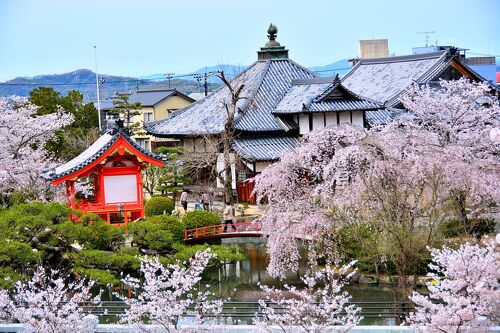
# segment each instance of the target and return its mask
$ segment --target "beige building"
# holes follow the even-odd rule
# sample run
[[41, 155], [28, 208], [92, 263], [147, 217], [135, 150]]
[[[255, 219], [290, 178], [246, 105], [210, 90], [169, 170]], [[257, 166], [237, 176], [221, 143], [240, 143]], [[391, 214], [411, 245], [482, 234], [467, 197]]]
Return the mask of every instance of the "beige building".
[[[144, 89], [130, 94], [128, 102], [131, 103], [141, 102], [141, 107], [140, 114], [131, 118], [131, 123], [138, 123], [142, 129], [144, 124], [168, 118], [171, 113], [192, 103], [195, 100], [186, 95], [181, 93], [175, 89]], [[140, 146], [151, 151], [157, 147], [163, 145], [175, 145], [177, 140], [171, 140], [155, 138], [143, 131], [139, 131], [138, 133], [132, 136]], [[105, 112], [111, 110], [114, 106], [111, 99], [102, 104], [101, 109]], [[107, 115], [108, 120], [114, 117]]]
[[359, 40], [359, 58], [364, 59], [381, 58], [389, 56], [388, 43], [388, 39], [373, 39], [369, 40]]

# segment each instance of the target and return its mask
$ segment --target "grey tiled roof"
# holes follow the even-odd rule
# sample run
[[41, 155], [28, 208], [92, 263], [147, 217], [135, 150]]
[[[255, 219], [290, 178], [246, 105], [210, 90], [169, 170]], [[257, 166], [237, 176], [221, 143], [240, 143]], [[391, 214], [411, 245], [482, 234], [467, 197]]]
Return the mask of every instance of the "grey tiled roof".
[[[316, 75], [289, 59], [258, 61], [241, 73], [231, 81], [233, 88], [245, 84], [240, 96], [245, 97], [238, 101], [237, 107], [238, 111], [234, 121], [234, 128], [240, 131], [261, 132], [283, 131], [287, 129], [284, 125], [273, 116], [271, 112], [290, 87], [293, 79], [312, 78]], [[221, 133], [227, 116], [223, 102], [229, 102], [229, 96], [228, 88], [224, 86], [205, 98], [177, 111], [170, 118], [152, 123], [146, 126], [147, 131], [158, 136], [194, 136], [216, 134]]]
[[387, 108], [385, 109], [381, 109], [372, 111], [368, 111], [365, 113], [366, 117], [366, 119], [370, 127], [373, 127], [381, 125], [385, 125], [389, 123], [391, 121], [398, 115], [405, 111], [401, 109]]
[[[351, 110], [373, 110], [381, 108], [380, 104], [358, 97], [340, 84], [334, 78], [330, 78], [328, 83], [325, 79], [321, 81], [315, 80], [308, 80], [294, 81], [294, 84], [282, 100], [278, 104], [273, 112], [275, 114], [288, 114], [308, 112], [350, 111]], [[329, 94], [337, 90], [340, 90], [345, 97], [337, 98], [329, 98]]]
[[292, 149], [296, 147], [298, 139], [293, 137], [257, 137], [255, 138], [239, 138], [234, 140], [232, 144], [233, 149], [242, 157], [250, 161], [275, 161], [280, 159], [282, 153], [286, 150]]
[[145, 155], [155, 159], [160, 160], [159, 156], [141, 147], [130, 137], [121, 130], [114, 130], [104, 134], [88, 148], [79, 155], [66, 163], [54, 168], [46, 170], [40, 175], [47, 180], [54, 180], [68, 175], [78, 171], [84, 168], [96, 160], [117, 141], [120, 136], [122, 137], [137, 150]]
[[164, 99], [177, 93], [175, 89], [168, 89], [166, 90], [140, 90], [135, 93], [131, 94], [129, 98], [129, 103], [133, 103], [140, 102], [142, 106], [153, 106], [155, 105]]
[[[164, 89], [162, 90], [139, 90], [135, 93], [129, 94], [129, 98], [128, 102], [133, 103], [140, 102], [142, 106], [153, 106], [160, 102], [166, 98], [176, 94], [181, 94], [175, 89]], [[113, 104], [114, 98], [110, 98], [105, 100], [100, 103], [101, 110], [110, 110], [116, 106]], [[187, 95], [189, 99], [193, 99]]]
[[314, 78], [316, 74], [290, 60], [273, 60], [267, 62], [268, 66], [259, 85], [255, 95], [255, 99], [244, 112], [242, 117], [235, 122], [235, 128], [242, 131], [281, 131], [284, 129], [272, 114], [272, 112], [278, 103], [292, 86], [292, 80], [299, 79]]
[[426, 82], [433, 79], [445, 69], [449, 64], [450, 60], [446, 51], [425, 54], [372, 59], [363, 59], [354, 66], [353, 69], [342, 78], [342, 84], [350, 90], [359, 95], [381, 103], [386, 103], [386, 106], [393, 106], [398, 103], [399, 97], [403, 92], [415, 82]]
[[286, 114], [299, 113], [303, 112], [307, 110], [307, 106], [310, 105], [313, 100], [320, 95], [329, 88], [331, 87], [332, 83], [324, 83], [320, 84], [300, 84], [294, 85], [290, 88], [288, 92], [278, 104], [275, 109], [273, 113], [278, 114]]

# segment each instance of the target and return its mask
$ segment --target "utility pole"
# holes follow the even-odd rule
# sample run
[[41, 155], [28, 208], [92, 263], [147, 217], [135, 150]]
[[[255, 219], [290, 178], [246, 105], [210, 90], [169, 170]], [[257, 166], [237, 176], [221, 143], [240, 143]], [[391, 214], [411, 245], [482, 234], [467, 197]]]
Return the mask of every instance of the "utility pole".
[[100, 93], [99, 84], [100, 84], [98, 72], [97, 59], [97, 52], [95, 44], [94, 47], [95, 65], [96, 85], [97, 105], [98, 116], [99, 132], [103, 131], [102, 130], [101, 117], [100, 98]]
[[175, 73], [167, 73], [163, 75], [167, 78], [168, 82], [168, 87], [170, 90], [171, 86], [171, 79], [174, 77]]
[[208, 76], [207, 72], [205, 72], [204, 77], [204, 90], [205, 98], [208, 94], [208, 85], [207, 80]]

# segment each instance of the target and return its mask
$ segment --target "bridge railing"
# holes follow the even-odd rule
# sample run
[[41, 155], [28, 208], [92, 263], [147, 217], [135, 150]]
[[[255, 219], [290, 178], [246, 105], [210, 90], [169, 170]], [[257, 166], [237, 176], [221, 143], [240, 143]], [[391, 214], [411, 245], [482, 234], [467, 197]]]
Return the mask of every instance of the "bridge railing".
[[222, 224], [202, 227], [190, 229], [185, 229], [185, 240], [190, 240], [204, 238], [216, 238], [219, 236], [226, 234], [250, 233], [254, 234], [261, 233], [262, 226], [260, 222], [238, 222], [231, 224]]

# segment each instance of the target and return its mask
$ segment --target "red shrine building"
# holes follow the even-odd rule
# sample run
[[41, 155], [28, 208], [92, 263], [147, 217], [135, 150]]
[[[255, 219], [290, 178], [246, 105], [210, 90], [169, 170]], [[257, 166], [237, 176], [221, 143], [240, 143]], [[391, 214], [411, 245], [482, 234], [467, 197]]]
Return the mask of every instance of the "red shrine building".
[[[54, 186], [65, 183], [68, 208], [78, 209], [86, 213], [93, 213], [99, 215], [103, 220], [113, 224], [120, 224], [135, 220], [144, 216], [144, 195], [141, 171], [151, 164], [160, 167], [164, 165], [158, 156], [141, 147], [121, 129], [118, 128], [101, 136], [96, 142], [78, 156], [63, 165], [47, 170], [41, 175]], [[86, 184], [85, 187], [93, 188], [92, 193], [84, 198], [78, 195], [78, 190], [74, 188], [76, 184]]]

